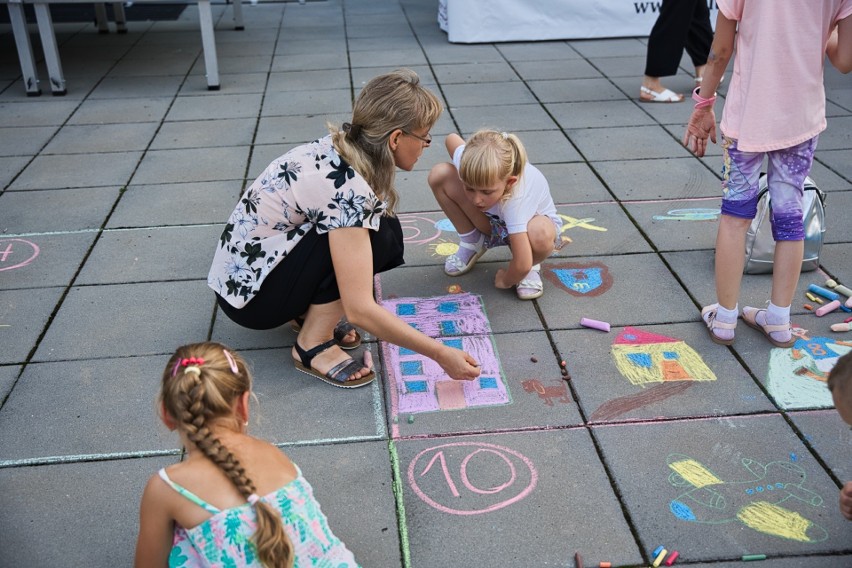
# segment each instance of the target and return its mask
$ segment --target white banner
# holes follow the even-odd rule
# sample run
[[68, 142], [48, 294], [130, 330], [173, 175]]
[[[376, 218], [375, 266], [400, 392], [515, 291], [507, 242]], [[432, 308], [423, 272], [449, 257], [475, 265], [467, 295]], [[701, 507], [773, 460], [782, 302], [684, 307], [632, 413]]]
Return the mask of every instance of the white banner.
[[[438, 21], [441, 29], [448, 33], [449, 41], [455, 43], [475, 43], [596, 38], [648, 36], [657, 18], [661, 0], [439, 0]], [[715, 26], [717, 10], [715, 0], [707, 0], [711, 13], [711, 23]]]

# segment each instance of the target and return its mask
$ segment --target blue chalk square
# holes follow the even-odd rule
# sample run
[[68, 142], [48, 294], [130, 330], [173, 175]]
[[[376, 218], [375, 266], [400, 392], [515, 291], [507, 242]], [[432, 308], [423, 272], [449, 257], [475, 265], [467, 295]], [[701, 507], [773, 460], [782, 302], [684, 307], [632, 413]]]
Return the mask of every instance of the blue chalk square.
[[481, 389], [497, 389], [498, 387], [497, 379], [493, 377], [479, 377], [479, 384]]
[[422, 361], [402, 361], [401, 364], [401, 369], [402, 375], [423, 375], [423, 366]]
[[428, 385], [427, 381], [405, 381], [406, 393], [423, 393], [428, 392]]
[[399, 355], [402, 356], [412, 356], [417, 354], [413, 351], [409, 349], [403, 347], [399, 347]]
[[418, 329], [419, 331], [419, 328], [417, 324], [412, 322], [409, 322], [409, 326], [415, 329]]
[[675, 360], [679, 358], [679, 356], [677, 352], [671, 351], [664, 351], [663, 354], [664, 359], [671, 360]]
[[438, 305], [438, 312], [446, 314], [457, 313], [459, 309], [459, 305], [458, 302], [443, 302]]
[[455, 321], [446, 320], [440, 322], [440, 329], [442, 335], [457, 335], [459, 332]]
[[416, 304], [399, 304], [397, 307], [397, 315], [403, 316], [410, 315], [414, 315], [417, 313]]
[[443, 343], [448, 346], [454, 348], [459, 349], [463, 349], [463, 346], [462, 339], [458, 338], [459, 339], [449, 339], [443, 340]]

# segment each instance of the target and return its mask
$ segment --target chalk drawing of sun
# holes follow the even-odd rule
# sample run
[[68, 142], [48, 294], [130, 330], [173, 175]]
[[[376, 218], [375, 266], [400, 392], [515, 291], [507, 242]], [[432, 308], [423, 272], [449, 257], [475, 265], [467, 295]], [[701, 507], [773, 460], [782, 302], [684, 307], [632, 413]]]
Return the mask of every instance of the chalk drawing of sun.
[[447, 257], [457, 252], [459, 248], [458, 244], [444, 239], [438, 239], [437, 241], [429, 244], [428, 247], [432, 256], [440, 256]]

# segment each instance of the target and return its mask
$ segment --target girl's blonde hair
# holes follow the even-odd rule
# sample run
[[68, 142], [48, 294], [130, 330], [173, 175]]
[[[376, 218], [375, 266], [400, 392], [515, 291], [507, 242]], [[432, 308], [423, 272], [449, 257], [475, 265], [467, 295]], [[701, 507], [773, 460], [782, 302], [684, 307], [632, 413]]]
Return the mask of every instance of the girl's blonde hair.
[[[215, 424], [228, 425], [236, 430], [240, 429], [239, 419], [233, 412], [235, 402], [246, 392], [251, 392], [251, 376], [244, 359], [220, 343], [206, 342], [181, 346], [170, 358], [163, 374], [160, 398], [166, 411], [190, 441], [224, 472], [244, 497], [248, 498], [256, 493], [255, 486], [231, 451], [223, 445], [210, 428]], [[282, 520], [277, 511], [263, 501], [255, 501], [253, 505], [257, 515], [257, 527], [252, 539], [256, 548], [258, 557], [264, 566], [290, 568], [293, 564], [293, 546], [284, 530]]]
[[508, 200], [518, 185], [527, 162], [526, 150], [518, 137], [513, 134], [489, 129], [483, 129], [476, 132], [466, 143], [460, 162], [459, 175], [464, 184], [477, 189], [490, 187], [505, 180], [510, 176], [517, 176], [519, 181], [506, 190], [500, 201]]
[[421, 129], [431, 129], [442, 113], [443, 107], [437, 96], [421, 85], [418, 75], [412, 70], [403, 68], [371, 79], [363, 88], [354, 104], [351, 122], [340, 127], [328, 124], [335, 149], [367, 182], [379, 198], [386, 203], [388, 213], [393, 216], [398, 197], [394, 184], [396, 166], [388, 142], [389, 134], [398, 129], [408, 132]]

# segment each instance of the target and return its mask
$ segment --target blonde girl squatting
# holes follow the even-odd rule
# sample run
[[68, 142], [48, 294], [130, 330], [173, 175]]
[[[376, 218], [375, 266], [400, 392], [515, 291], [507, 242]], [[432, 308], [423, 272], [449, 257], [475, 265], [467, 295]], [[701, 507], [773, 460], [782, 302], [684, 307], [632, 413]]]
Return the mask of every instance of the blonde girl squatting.
[[442, 163], [432, 167], [428, 182], [441, 208], [453, 224], [460, 236], [459, 250], [445, 260], [445, 273], [450, 276], [460, 276], [469, 272], [487, 249], [503, 245], [510, 247], [512, 257], [507, 268], [500, 268], [495, 275], [494, 286], [500, 289], [516, 288], [516, 295], [523, 300], [532, 300], [543, 295], [543, 284], [540, 274], [540, 263], [561, 246], [560, 232], [562, 223], [558, 215], [545, 176], [528, 161], [524, 146], [514, 134], [485, 129], [475, 133], [467, 142], [458, 134], [450, 134], [444, 143], [453, 163]]

